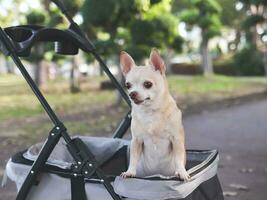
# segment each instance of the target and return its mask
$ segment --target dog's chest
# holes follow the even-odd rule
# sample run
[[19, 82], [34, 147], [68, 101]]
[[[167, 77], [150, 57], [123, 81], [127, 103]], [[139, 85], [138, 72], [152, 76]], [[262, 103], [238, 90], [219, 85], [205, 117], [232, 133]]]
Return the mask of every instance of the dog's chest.
[[159, 153], [161, 153], [165, 154], [169, 151], [171, 142], [171, 137], [174, 133], [175, 127], [171, 128], [171, 124], [170, 124], [168, 119], [161, 118], [163, 117], [159, 115], [155, 115], [148, 117], [144, 117], [141, 121], [140, 117], [139, 120], [133, 120], [134, 130], [135, 133], [137, 137], [143, 140], [146, 151], [151, 151], [155, 153], [155, 155], [159, 155]]
[[172, 151], [172, 146], [171, 142], [168, 138], [156, 136], [151, 137], [147, 136], [148, 137], [144, 137], [143, 142], [144, 144], [140, 162], [139, 163], [138, 172], [142, 175], [146, 176], [154, 174], [162, 174], [167, 176], [172, 175], [174, 174], [175, 166], [174, 159]]
[[160, 115], [154, 114], [155, 115], [151, 115], [145, 116], [147, 115], [141, 116], [137, 116], [133, 118], [132, 125], [132, 131], [139, 135], [138, 136], [142, 137], [142, 138], [146, 136], [158, 138], [167, 138], [171, 130], [170, 125], [167, 119], [166, 119]]
[[173, 150], [173, 137], [179, 135], [179, 120], [176, 116], [171, 114], [163, 115], [155, 113], [153, 114], [147, 113], [142, 115], [133, 115], [132, 126], [132, 132], [133, 136], [142, 140], [143, 142], [143, 149], [141, 159], [139, 163], [138, 173], [143, 175], [160, 174], [169, 175], [173, 175], [175, 170], [175, 164]]

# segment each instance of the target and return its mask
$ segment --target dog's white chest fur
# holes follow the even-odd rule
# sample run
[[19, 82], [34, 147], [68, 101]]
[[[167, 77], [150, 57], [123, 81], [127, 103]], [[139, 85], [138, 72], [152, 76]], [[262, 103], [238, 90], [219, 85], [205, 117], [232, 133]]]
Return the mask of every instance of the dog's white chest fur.
[[[146, 112], [142, 112], [138, 111], [136, 114], [133, 110], [132, 132], [133, 136], [138, 138], [143, 141], [142, 152], [140, 159], [137, 166], [137, 176], [147, 176], [155, 174], [161, 174], [166, 176], [170, 176], [174, 175], [175, 171], [175, 163], [172, 151], [172, 142], [173, 138], [178, 135], [178, 126], [173, 124], [172, 121], [175, 114], [169, 113], [166, 115], [162, 115], [162, 113], [152, 112], [154, 113]], [[175, 118], [176, 124], [179, 124], [176, 119]], [[174, 111], [170, 111], [174, 113], [176, 109]]]
[[137, 176], [147, 176], [155, 174], [161, 174], [166, 176], [170, 176], [174, 174], [175, 172], [175, 166], [173, 161], [173, 157], [171, 155], [171, 143], [169, 139], [167, 138], [156, 138], [158, 137], [148, 138], [148, 137], [144, 139], [144, 149], [137, 167]]

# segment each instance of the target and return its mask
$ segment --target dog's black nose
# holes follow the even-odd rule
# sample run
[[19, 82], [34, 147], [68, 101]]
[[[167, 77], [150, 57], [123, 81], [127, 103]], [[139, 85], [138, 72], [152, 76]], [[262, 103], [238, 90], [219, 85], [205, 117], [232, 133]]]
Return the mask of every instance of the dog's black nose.
[[131, 99], [136, 99], [137, 95], [137, 92], [133, 91], [135, 92], [131, 92], [129, 95]]

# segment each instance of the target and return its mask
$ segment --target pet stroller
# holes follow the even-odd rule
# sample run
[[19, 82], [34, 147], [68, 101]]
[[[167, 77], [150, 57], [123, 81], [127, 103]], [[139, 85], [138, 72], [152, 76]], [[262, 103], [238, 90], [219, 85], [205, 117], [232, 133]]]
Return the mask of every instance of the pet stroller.
[[113, 138], [79, 137], [70, 137], [65, 126], [58, 118], [34, 82], [21, 62], [19, 57], [28, 56], [31, 51], [31, 47], [37, 42], [55, 42], [55, 52], [64, 55], [73, 55], [77, 54], [79, 49], [87, 53], [91, 53], [100, 64], [102, 68], [130, 107], [130, 103], [127, 95], [121, 86], [111, 73], [106, 65], [97, 53], [94, 46], [71, 18], [63, 4], [57, 0], [53, 0], [71, 24], [67, 30], [62, 30], [28, 25], [4, 28], [3, 30], [0, 26], [0, 48], [4, 55], [11, 57], [52, 121], [54, 126], [49, 133], [47, 140], [43, 143], [33, 145], [25, 151], [19, 152], [8, 161], [6, 168], [6, 176], [16, 183], [18, 191], [16, 200], [23, 200], [27, 199], [36, 200], [43, 200], [48, 199], [63, 200], [67, 199], [76, 200], [119, 200], [123, 199], [132, 200], [157, 200], [174, 199], [197, 200], [223, 200], [222, 190], [217, 175], [217, 170], [219, 157], [217, 150], [187, 150], [187, 169], [191, 177], [190, 181], [184, 182], [175, 177], [164, 177], [160, 175], [156, 175], [147, 177], [139, 177], [123, 179], [119, 175], [127, 169], [129, 157], [129, 141], [121, 139], [130, 125], [131, 119], [130, 110], [126, 115], [114, 133]]

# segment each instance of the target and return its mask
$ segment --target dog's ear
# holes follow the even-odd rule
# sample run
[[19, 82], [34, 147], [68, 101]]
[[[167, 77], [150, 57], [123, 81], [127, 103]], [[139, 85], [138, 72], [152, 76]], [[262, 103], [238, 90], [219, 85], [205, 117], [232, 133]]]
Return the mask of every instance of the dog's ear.
[[159, 70], [161, 74], [165, 74], [165, 70], [166, 70], [164, 62], [160, 55], [158, 50], [155, 48], [153, 48], [150, 55], [150, 61], [151, 65], [156, 69], [154, 70]]
[[135, 66], [135, 63], [133, 59], [127, 52], [123, 51], [120, 54], [120, 64], [123, 75], [126, 76], [126, 75], [131, 69], [131, 68]]

